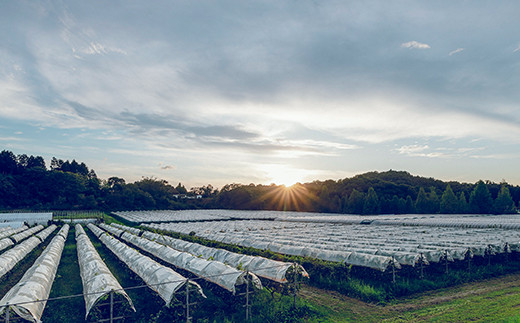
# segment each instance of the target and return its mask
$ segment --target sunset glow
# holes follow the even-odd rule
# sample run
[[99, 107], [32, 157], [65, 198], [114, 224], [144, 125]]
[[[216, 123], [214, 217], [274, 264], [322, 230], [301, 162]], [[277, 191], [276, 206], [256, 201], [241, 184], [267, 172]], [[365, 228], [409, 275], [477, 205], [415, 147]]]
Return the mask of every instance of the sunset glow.
[[64, 2], [3, 1], [0, 5], [0, 17], [4, 27], [0, 36], [0, 146], [17, 154], [41, 155], [49, 165], [51, 158], [82, 160], [103, 179], [116, 176], [131, 182], [150, 176], [195, 188], [210, 183], [217, 188], [229, 183], [283, 184], [288, 187], [298, 182], [344, 178], [368, 171], [405, 170], [425, 177], [471, 182], [482, 179], [520, 184], [518, 165], [520, 161], [520, 101], [519, 38], [518, 2], [496, 3], [477, 1], [469, 7], [463, 2], [399, 2], [377, 1], [371, 4], [353, 1], [321, 2], [259, 2], [231, 1], [223, 4], [206, 1], [146, 1], [94, 3], [75, 0]]

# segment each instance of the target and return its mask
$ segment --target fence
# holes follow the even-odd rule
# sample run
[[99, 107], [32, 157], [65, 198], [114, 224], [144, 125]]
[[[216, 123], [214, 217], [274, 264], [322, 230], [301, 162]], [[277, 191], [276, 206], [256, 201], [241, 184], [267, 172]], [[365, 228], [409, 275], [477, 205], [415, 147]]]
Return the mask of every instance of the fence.
[[[8, 323], [25, 321], [22, 318], [13, 316], [12, 310], [14, 310], [14, 306], [35, 303], [61, 301], [74, 298], [83, 298], [87, 295], [97, 295], [105, 292], [97, 292], [95, 293], [86, 293], [64, 296], [50, 298], [4, 305], [0, 307], [0, 313], [4, 313], [0, 317], [0, 322], [4, 322]], [[113, 322], [120, 321], [133, 317], [129, 315], [116, 315], [116, 307], [120, 302], [114, 301], [114, 295], [118, 292], [153, 287], [148, 285], [141, 285], [131, 287], [123, 288], [119, 290], [111, 290], [107, 303], [97, 303], [94, 307], [100, 307], [109, 306], [108, 317], [87, 322]], [[192, 321], [193, 306], [199, 304], [192, 301], [192, 290], [189, 283], [184, 285], [184, 290], [177, 292], [176, 297], [177, 301], [183, 300], [184, 317], [187, 323]], [[251, 303], [252, 299], [251, 295], [254, 294], [254, 288], [251, 288], [252, 283], [249, 275], [245, 276], [249, 278], [246, 281], [245, 291], [236, 295], [244, 297], [245, 321], [250, 321], [252, 318]], [[180, 281], [168, 281], [155, 284], [155, 286], [177, 283]], [[188, 278], [188, 281], [204, 280], [202, 278]], [[293, 288], [295, 298], [298, 288]], [[214, 276], [221, 276], [229, 274], [220, 274]], [[297, 280], [295, 282], [289, 284], [298, 284]]]

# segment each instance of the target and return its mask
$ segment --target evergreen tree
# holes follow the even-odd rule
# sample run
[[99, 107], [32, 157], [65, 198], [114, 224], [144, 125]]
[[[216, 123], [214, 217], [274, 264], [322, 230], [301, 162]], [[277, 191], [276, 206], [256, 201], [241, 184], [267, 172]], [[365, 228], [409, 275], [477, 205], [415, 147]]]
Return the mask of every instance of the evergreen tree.
[[418, 214], [425, 214], [429, 213], [429, 205], [428, 198], [425, 191], [423, 187], [420, 187], [415, 204], [415, 209]]
[[362, 214], [363, 212], [363, 208], [365, 201], [365, 197], [364, 193], [360, 192], [355, 189], [354, 188], [348, 199], [348, 213], [355, 214]]
[[459, 205], [459, 201], [451, 188], [452, 187], [448, 184], [441, 198], [440, 207], [440, 213], [447, 214], [455, 214], [460, 212]]
[[410, 195], [408, 195], [405, 202], [405, 211], [402, 213], [407, 214], [413, 214], [416, 212], [414, 203]]
[[476, 185], [470, 196], [469, 206], [471, 212], [479, 214], [489, 214], [492, 212], [493, 204], [493, 200], [488, 188], [486, 184], [481, 180], [476, 183]]
[[459, 207], [458, 205], [459, 211], [459, 212], [463, 214], [465, 213], [469, 213], [469, 207], [464, 191], [460, 192], [458, 199]]
[[497, 197], [494, 202], [493, 209], [495, 214], [512, 214], [516, 213], [515, 208], [515, 204], [511, 196], [508, 188], [503, 184], [502, 185]]
[[367, 193], [367, 194], [364, 205], [363, 206], [363, 214], [371, 214], [369, 215], [375, 214], [379, 214], [380, 210], [380, 206], [379, 199], [373, 187], [370, 187]]
[[428, 196], [428, 213], [431, 214], [435, 214], [439, 212], [440, 206], [440, 201], [438, 196], [436, 192], [434, 187], [431, 187]]

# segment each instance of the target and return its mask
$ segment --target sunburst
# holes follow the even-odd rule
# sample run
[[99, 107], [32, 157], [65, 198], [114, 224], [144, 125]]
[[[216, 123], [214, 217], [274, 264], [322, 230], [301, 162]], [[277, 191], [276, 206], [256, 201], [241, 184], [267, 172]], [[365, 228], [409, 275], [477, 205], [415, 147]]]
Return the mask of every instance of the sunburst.
[[289, 186], [282, 185], [274, 187], [259, 198], [266, 204], [267, 209], [271, 209], [285, 211], [302, 211], [310, 209], [311, 204], [315, 197], [314, 195], [310, 194], [306, 188], [301, 183], [296, 183], [296, 184]]

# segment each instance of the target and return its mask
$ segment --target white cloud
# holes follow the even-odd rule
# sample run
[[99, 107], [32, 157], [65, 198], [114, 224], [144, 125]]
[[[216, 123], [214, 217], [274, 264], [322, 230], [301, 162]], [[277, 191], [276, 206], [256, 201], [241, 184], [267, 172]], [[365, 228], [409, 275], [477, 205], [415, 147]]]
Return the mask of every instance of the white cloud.
[[28, 140], [17, 137], [0, 137], [0, 141], [5, 141], [9, 142], [16, 141], [26, 141]]
[[431, 47], [431, 46], [425, 43], [421, 43], [417, 41], [412, 41], [404, 43], [403, 44], [402, 42], [401, 47], [405, 48], [414, 49], [430, 49]]
[[111, 52], [127, 55], [127, 52], [119, 48], [113, 47], [107, 47], [97, 42], [91, 42], [87, 48], [82, 51], [82, 52], [86, 54], [93, 55], [97, 54], [102, 55], [107, 54]]
[[395, 150], [402, 154], [414, 156], [415, 156], [419, 154], [422, 154], [424, 151], [429, 149], [429, 146], [427, 145], [406, 145], [401, 147]]
[[176, 168], [176, 166], [172, 165], [160, 165], [160, 169], [163, 170], [175, 170]]
[[520, 51], [520, 45], [518, 45], [519, 46], [515, 49], [514, 49], [513, 53], [514, 52]]
[[462, 52], [464, 49], [465, 48], [459, 48], [455, 50], [454, 50], [449, 53], [449, 56], [451, 56], [458, 53]]

